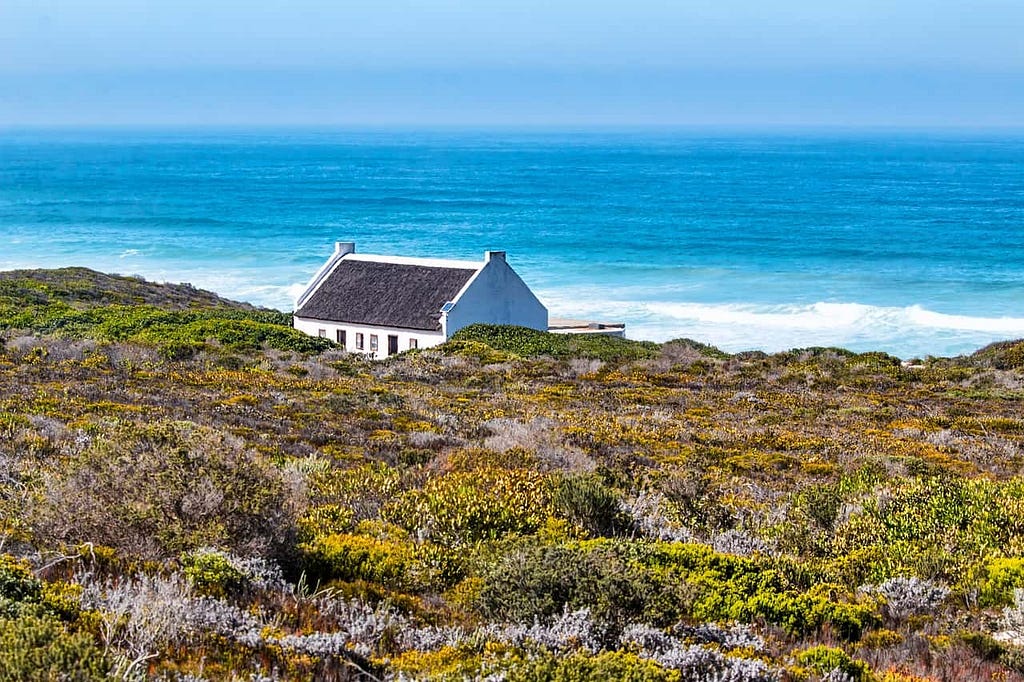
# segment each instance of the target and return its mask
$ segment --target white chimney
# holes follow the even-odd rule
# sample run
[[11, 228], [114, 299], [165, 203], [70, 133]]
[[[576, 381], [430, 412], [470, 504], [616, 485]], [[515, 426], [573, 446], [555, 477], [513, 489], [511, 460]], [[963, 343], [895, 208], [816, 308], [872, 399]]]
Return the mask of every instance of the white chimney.
[[355, 242], [346, 242], [338, 241], [335, 245], [335, 257], [340, 257], [355, 252]]

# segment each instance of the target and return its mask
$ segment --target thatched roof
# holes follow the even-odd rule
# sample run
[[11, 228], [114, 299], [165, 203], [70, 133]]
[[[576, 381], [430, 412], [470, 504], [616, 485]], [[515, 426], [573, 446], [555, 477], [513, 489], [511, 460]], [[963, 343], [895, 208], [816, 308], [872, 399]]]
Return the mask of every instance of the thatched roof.
[[346, 258], [341, 260], [327, 278], [294, 314], [299, 317], [335, 322], [435, 331], [440, 331], [440, 309], [447, 301], [452, 301], [476, 270], [450, 267], [440, 267], [360, 260]]

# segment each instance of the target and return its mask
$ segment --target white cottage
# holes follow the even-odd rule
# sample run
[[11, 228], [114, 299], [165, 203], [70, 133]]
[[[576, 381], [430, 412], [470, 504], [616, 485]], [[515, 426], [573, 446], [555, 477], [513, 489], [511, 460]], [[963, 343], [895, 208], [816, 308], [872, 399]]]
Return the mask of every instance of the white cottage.
[[409, 349], [430, 347], [444, 342], [460, 329], [473, 323], [512, 324], [545, 331], [548, 327], [548, 311], [506, 261], [505, 251], [486, 251], [483, 262], [357, 254], [353, 242], [338, 242], [334, 252], [313, 278], [296, 303], [294, 327], [311, 335], [330, 338], [351, 352], [364, 353], [381, 358]]

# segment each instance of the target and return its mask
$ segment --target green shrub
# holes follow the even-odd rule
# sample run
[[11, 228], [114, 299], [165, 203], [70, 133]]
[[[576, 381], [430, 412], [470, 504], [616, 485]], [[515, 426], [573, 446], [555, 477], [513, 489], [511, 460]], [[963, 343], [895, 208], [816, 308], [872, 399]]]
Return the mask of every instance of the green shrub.
[[842, 649], [822, 645], [813, 647], [797, 654], [796, 659], [797, 663], [822, 675], [838, 670], [855, 682], [866, 682], [871, 679], [870, 671], [867, 664], [853, 659]]
[[383, 510], [384, 518], [416, 534], [427, 537], [436, 543], [457, 545], [498, 538], [511, 533], [525, 534], [535, 532], [546, 521], [549, 502], [547, 485], [542, 475], [534, 471], [482, 469], [468, 472], [456, 472], [430, 479], [422, 489], [407, 491]]
[[336, 534], [321, 536], [299, 546], [303, 556], [303, 566], [309, 577], [321, 583], [334, 580], [351, 581], [363, 580], [387, 585], [393, 588], [412, 588], [415, 574], [414, 559], [414, 549], [412, 545], [363, 535], [345, 534]]
[[565, 656], [547, 653], [534, 657], [522, 659], [505, 670], [505, 681], [514, 682], [683, 682], [680, 671], [664, 668], [655, 662], [627, 652], [611, 651], [594, 655], [580, 652]]
[[569, 475], [561, 478], [557, 483], [552, 494], [552, 504], [557, 514], [586, 531], [590, 536], [613, 536], [628, 530], [631, 524], [629, 517], [623, 513], [617, 496], [596, 477], [592, 475]]
[[900, 575], [915, 575], [960, 585], [962, 589], [974, 589], [974, 566], [1004, 548], [1024, 544], [1024, 478], [1018, 477], [1006, 481], [974, 480], [944, 477], [925, 478], [894, 481], [865, 502], [862, 511], [837, 527], [833, 550], [836, 557], [875, 548], [879, 558], [867, 566], [868, 574], [855, 577], [861, 582], [879, 583]]
[[108, 664], [102, 652], [87, 633], [69, 633], [61, 623], [53, 617], [26, 613], [17, 618], [0, 618], [0, 682], [54, 682], [58, 681], [79, 682], [99, 681], [107, 679]]
[[826, 626], [845, 640], [857, 640], [866, 628], [881, 624], [874, 604], [839, 600], [848, 590], [836, 585], [803, 586], [790, 574], [794, 568], [768, 559], [755, 560], [717, 553], [707, 546], [676, 543], [590, 541], [560, 545], [526, 545], [509, 552], [483, 573], [478, 605], [484, 615], [509, 620], [528, 620], [534, 616], [551, 617], [566, 609], [590, 608], [595, 617], [615, 625], [641, 619], [664, 627], [684, 618], [705, 621], [767, 622], [781, 626], [793, 635], [807, 635]]
[[[657, 357], [660, 346], [652, 342], [631, 340], [606, 335], [588, 334], [556, 334], [517, 326], [501, 325], [473, 324], [460, 330], [452, 337], [455, 342], [479, 342], [495, 350], [523, 357], [549, 356], [557, 359], [588, 358], [610, 361], [632, 360]], [[444, 344], [440, 348], [443, 352], [464, 350], [464, 346]]]
[[963, 631], [958, 634], [959, 639], [965, 644], [981, 658], [988, 661], [994, 661], [998, 660], [1006, 653], [1007, 649], [1006, 645], [996, 640], [989, 635], [984, 633], [968, 631]]
[[515, 357], [510, 354], [496, 349], [485, 343], [475, 340], [458, 338], [451, 340], [444, 344], [443, 349], [446, 354], [472, 359], [483, 365], [505, 362]]
[[732, 357], [730, 354], [714, 346], [688, 338], [679, 338], [668, 341], [663, 344], [663, 348], [670, 348], [677, 352], [681, 350], [690, 350], [703, 357], [714, 360], [726, 360]]
[[187, 580], [202, 594], [220, 598], [238, 594], [245, 585], [245, 576], [236, 568], [231, 563], [226, 555], [214, 550], [202, 549], [182, 556], [183, 572]]
[[382, 507], [400, 495], [402, 488], [400, 471], [380, 462], [368, 463], [345, 469], [334, 467], [325, 459], [307, 475], [308, 497], [311, 506], [302, 522], [304, 534], [308, 536], [341, 532], [354, 522], [379, 518]]
[[983, 607], [1001, 606], [1011, 604], [1014, 597], [1014, 590], [1018, 588], [1024, 588], [1024, 558], [1013, 557], [1011, 558], [997, 558], [990, 561], [985, 567], [985, 575], [979, 587], [978, 604]]
[[801, 582], [804, 578], [793, 564], [764, 558], [752, 559], [718, 553], [704, 545], [673, 543], [652, 543], [638, 558], [664, 581], [685, 581], [691, 592], [690, 615], [699, 620], [754, 622], [758, 619], [780, 625], [794, 635], [807, 634], [828, 624], [844, 639], [857, 640], [864, 629], [880, 622], [873, 605], [838, 601], [833, 595], [841, 595], [847, 590], [838, 586], [817, 583], [813, 588]]
[[678, 521], [685, 527], [711, 534], [732, 528], [735, 524], [733, 512], [726, 503], [726, 495], [720, 483], [709, 471], [710, 463], [705, 461], [689, 462], [673, 471], [659, 484], [659, 490], [665, 496], [670, 510]]
[[4, 553], [0, 558], [0, 599], [8, 600], [12, 602], [38, 602], [42, 595], [42, 583], [32, 575], [29, 565], [25, 561], [17, 559]]
[[506, 553], [484, 573], [479, 595], [479, 609], [488, 617], [514, 621], [530, 621], [535, 617], [550, 618], [570, 609], [589, 608], [596, 619], [620, 626], [641, 619], [650, 620], [659, 625], [670, 625], [686, 613], [686, 595], [678, 590], [686, 585], [678, 581], [664, 581], [641, 565], [630, 565], [628, 547], [605, 541], [589, 541], [582, 543], [550, 546], [527, 544]]
[[166, 358], [175, 360], [188, 358], [211, 341], [234, 352], [255, 352], [264, 347], [303, 353], [318, 353], [335, 345], [327, 339], [310, 336], [293, 328], [290, 316], [276, 311], [247, 310], [222, 307], [180, 310], [167, 310], [148, 305], [111, 305], [94, 307], [83, 310], [74, 308], [63, 302], [54, 302], [43, 306], [30, 308], [4, 316], [0, 313], [0, 328], [16, 328], [74, 338], [89, 338], [108, 341], [133, 341], [156, 346]]

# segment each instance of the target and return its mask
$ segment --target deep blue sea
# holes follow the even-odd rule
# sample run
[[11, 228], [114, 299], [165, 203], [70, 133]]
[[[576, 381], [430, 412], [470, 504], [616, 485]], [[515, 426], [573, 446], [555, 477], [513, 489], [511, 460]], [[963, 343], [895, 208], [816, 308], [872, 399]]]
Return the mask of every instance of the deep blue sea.
[[857, 350], [884, 350], [903, 357], [966, 353], [994, 340], [1024, 337], [1024, 134], [601, 132], [210, 130], [0, 131], [0, 269], [77, 265], [164, 281], [189, 282], [228, 296], [285, 309], [339, 240], [354, 240], [361, 252], [480, 259], [485, 249], [501, 249], [554, 315], [626, 322], [629, 337], [659, 340], [688, 336], [732, 351], [834, 345]]

